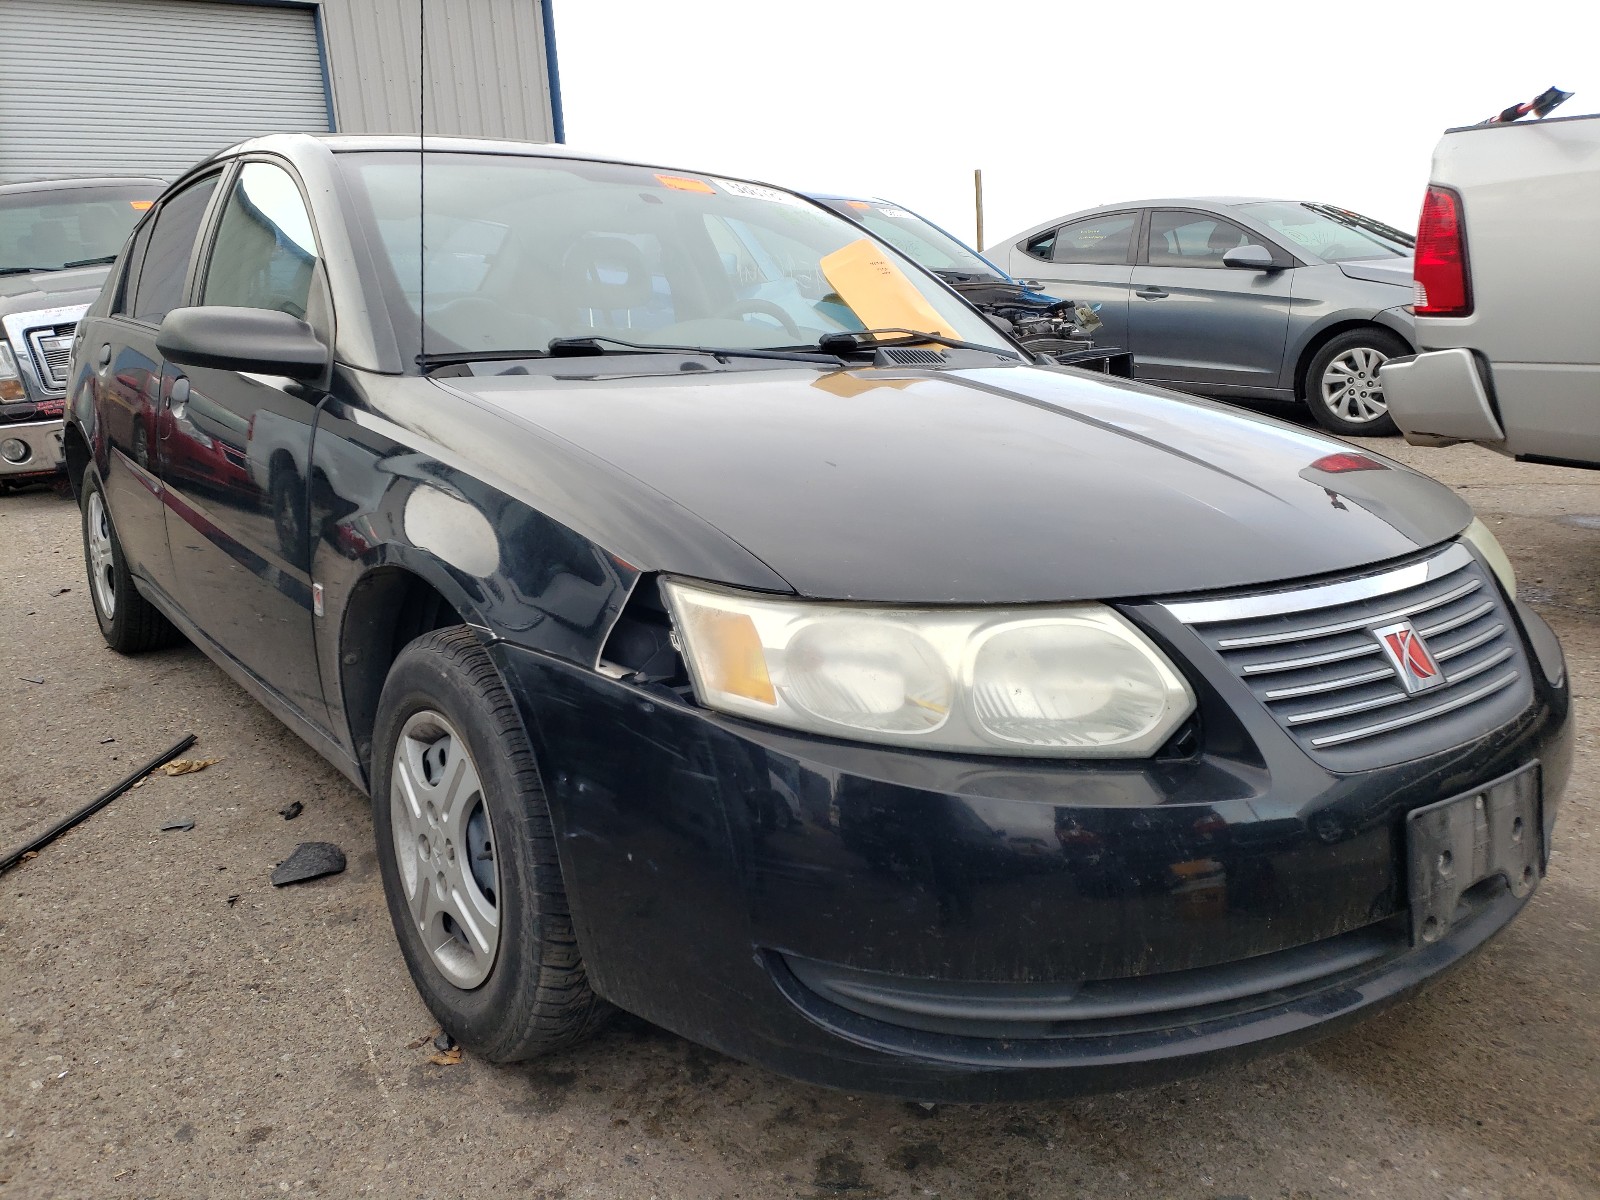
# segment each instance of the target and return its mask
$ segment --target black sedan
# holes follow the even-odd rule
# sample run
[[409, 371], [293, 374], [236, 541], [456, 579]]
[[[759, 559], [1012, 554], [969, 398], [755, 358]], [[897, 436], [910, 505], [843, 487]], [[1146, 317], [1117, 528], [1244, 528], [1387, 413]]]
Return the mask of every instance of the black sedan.
[[66, 441], [95, 608], [107, 642], [129, 653], [186, 635], [372, 798], [379, 859], [398, 941], [423, 999], [457, 1040], [493, 1061], [521, 1060], [582, 1038], [616, 1005], [728, 1053], [822, 1084], [932, 1099], [1023, 1097], [1137, 1083], [1307, 1039], [1379, 1008], [1467, 956], [1523, 909], [1540, 878], [1571, 754], [1564, 661], [1551, 630], [1519, 601], [1506, 556], [1453, 492], [1401, 466], [1296, 429], [1141, 385], [1036, 364], [935, 277], [822, 206], [766, 184], [485, 141], [286, 136], [248, 142], [199, 165], [171, 187], [134, 232], [73, 346]]

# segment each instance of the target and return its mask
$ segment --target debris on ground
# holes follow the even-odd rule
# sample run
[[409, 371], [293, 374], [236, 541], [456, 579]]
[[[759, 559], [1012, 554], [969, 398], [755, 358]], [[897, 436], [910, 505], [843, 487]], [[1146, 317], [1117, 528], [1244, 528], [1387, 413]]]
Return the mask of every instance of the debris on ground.
[[109, 736], [104, 738], [100, 739], [100, 744], [103, 745], [114, 743], [117, 739], [113, 736]]
[[227, 904], [230, 908], [236, 905], [238, 901], [241, 897], [240, 894], [232, 894], [227, 897]]
[[296, 800], [278, 810], [280, 816], [287, 820], [293, 820], [303, 812], [304, 808], [303, 802]]
[[159, 756], [154, 758], [106, 790], [86, 805], [54, 825], [21, 847], [0, 859], [0, 873], [37, 856], [37, 851], [63, 833], [85, 820], [124, 792], [143, 783], [150, 772], [189, 748], [197, 740], [195, 735], [188, 734]]
[[420, 1048], [432, 1040], [441, 1032], [440, 1028], [436, 1026], [432, 1032], [418, 1037], [407, 1043], [406, 1048], [409, 1050], [415, 1050]]
[[193, 818], [175, 818], [160, 826], [160, 831], [164, 832], [175, 831], [190, 831], [196, 826]]
[[433, 1039], [433, 1044], [436, 1050], [447, 1053], [458, 1045], [452, 1035], [442, 1029]]
[[335, 844], [324, 842], [307, 842], [299, 845], [292, 854], [272, 871], [270, 879], [273, 886], [278, 887], [340, 873], [346, 869], [346, 859], [344, 853]]
[[435, 1053], [429, 1056], [427, 1061], [432, 1064], [440, 1066], [457, 1065], [462, 1061], [462, 1049], [458, 1046], [454, 1046], [450, 1051]]
[[72, 591], [71, 587], [62, 587], [51, 593], [53, 597], [63, 595], [71, 592]]
[[23, 681], [38, 685], [43, 685], [45, 681], [43, 678], [38, 678], [26, 676], [20, 676], [19, 678]]
[[221, 758], [201, 759], [185, 759], [179, 758], [166, 763], [159, 768], [161, 772], [169, 776], [178, 776], [198, 772], [221, 761]]

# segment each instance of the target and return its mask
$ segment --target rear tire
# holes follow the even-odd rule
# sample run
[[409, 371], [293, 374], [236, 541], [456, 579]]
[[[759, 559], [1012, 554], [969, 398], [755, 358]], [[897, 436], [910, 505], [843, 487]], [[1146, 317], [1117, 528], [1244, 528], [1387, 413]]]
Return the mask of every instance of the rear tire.
[[97, 473], [91, 468], [84, 476], [81, 506], [81, 526], [90, 597], [100, 629], [107, 644], [121, 654], [130, 655], [171, 645], [181, 640], [181, 634], [151, 602], [138, 592], [127, 565]]
[[514, 704], [488, 655], [471, 631], [459, 626], [423, 635], [401, 651], [386, 680], [375, 721], [372, 798], [378, 858], [392, 921], [408, 968], [424, 1002], [446, 1031], [466, 1048], [493, 1062], [520, 1062], [575, 1043], [595, 1031], [612, 1010], [590, 990], [570, 916], [551, 820], [533, 755]]
[[1392, 436], [1399, 432], [1388, 410], [1377, 371], [1388, 359], [1412, 353], [1402, 338], [1386, 330], [1373, 327], [1352, 330], [1334, 337], [1317, 352], [1306, 371], [1302, 398], [1319, 425], [1340, 436]]

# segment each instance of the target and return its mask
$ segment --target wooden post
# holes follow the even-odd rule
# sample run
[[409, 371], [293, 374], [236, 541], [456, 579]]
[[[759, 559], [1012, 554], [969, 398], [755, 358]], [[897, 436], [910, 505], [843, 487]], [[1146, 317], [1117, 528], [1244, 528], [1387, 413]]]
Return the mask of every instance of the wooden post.
[[983, 198], [982, 172], [980, 168], [974, 170], [974, 178], [976, 217], [976, 237], [975, 248], [981, 251], [983, 247], [984, 233]]

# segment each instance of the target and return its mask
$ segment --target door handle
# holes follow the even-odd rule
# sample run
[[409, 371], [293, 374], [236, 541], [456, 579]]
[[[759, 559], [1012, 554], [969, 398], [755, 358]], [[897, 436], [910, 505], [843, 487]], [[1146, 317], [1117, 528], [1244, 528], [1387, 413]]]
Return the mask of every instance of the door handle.
[[191, 386], [187, 378], [179, 375], [174, 381], [168, 393], [167, 406], [171, 411], [174, 418], [181, 419], [184, 415], [186, 403], [190, 396]]
[[112, 355], [112, 350], [111, 346], [108, 342], [100, 348], [98, 359], [99, 366], [104, 367], [109, 365]]
[[1163, 298], [1168, 296], [1169, 292], [1162, 288], [1150, 285], [1146, 285], [1138, 290], [1134, 293], [1142, 298], [1150, 299]]

